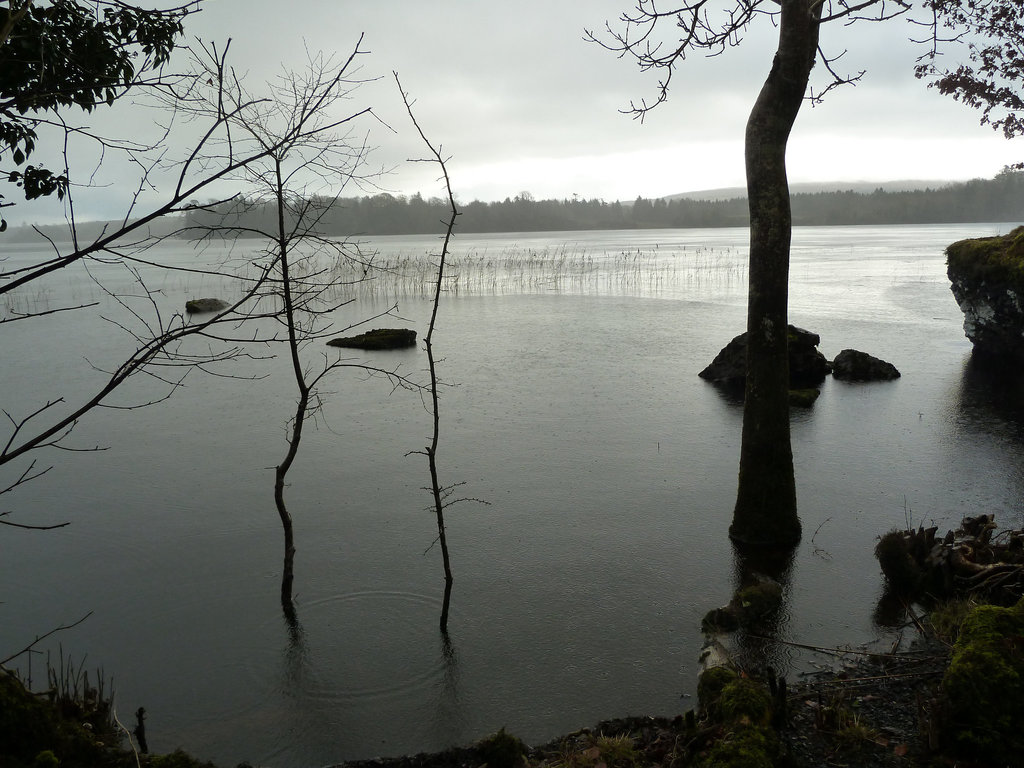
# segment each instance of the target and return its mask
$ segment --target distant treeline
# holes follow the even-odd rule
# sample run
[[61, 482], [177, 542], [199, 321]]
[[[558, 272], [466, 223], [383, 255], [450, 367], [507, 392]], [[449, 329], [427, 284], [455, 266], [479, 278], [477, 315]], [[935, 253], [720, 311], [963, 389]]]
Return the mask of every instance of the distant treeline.
[[[727, 200], [663, 199], [638, 198], [631, 202], [607, 202], [599, 199], [537, 200], [526, 192], [499, 202], [473, 202], [461, 204], [457, 231], [465, 233], [651, 228], [685, 228], [745, 226], [748, 222], [747, 201], [741, 197]], [[991, 222], [1024, 222], [1024, 172], [1005, 170], [990, 180], [977, 180], [915, 191], [886, 191], [880, 188], [870, 193], [843, 191], [794, 194], [791, 200], [795, 225], [856, 225]], [[323, 234], [353, 236], [395, 234], [440, 234], [449, 211], [443, 199], [382, 194], [335, 200], [314, 199], [311, 206], [321, 217], [316, 228]], [[159, 220], [149, 228], [157, 236], [185, 226], [185, 237], [196, 236], [204, 227], [222, 225], [237, 227], [238, 236], [273, 230], [277, 214], [270, 203], [237, 200], [209, 209], [196, 209], [185, 216]], [[0, 236], [0, 241], [17, 242], [39, 238], [26, 226]], [[109, 224], [93, 223], [80, 227], [80, 236], [86, 239], [111, 228]], [[39, 228], [57, 240], [66, 238], [66, 225], [52, 225]]]
[[[461, 204], [457, 228], [458, 232], [500, 232], [651, 228], [680, 228], [745, 226], [748, 222], [747, 199], [711, 200], [637, 198], [627, 203], [598, 200], [536, 200], [527, 192], [499, 202], [473, 202]], [[932, 189], [908, 191], [886, 191], [881, 188], [866, 194], [850, 190], [792, 195], [794, 225], [914, 224], [996, 221], [1024, 222], [1024, 172], [1004, 171], [991, 180], [975, 180]], [[363, 235], [440, 233], [447, 213], [446, 202], [439, 199], [382, 194], [342, 199], [324, 205], [318, 229], [327, 234]], [[212, 224], [222, 213], [235, 226], [268, 230], [276, 215], [269, 205], [236, 201], [218, 212], [196, 211], [187, 216], [190, 227]]]

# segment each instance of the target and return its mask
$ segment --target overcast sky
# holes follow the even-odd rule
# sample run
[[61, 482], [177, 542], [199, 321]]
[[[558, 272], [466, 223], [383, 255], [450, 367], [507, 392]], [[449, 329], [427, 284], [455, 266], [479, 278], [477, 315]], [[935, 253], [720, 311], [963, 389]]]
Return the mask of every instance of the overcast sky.
[[[747, 114], [770, 66], [778, 38], [768, 18], [760, 18], [742, 45], [714, 58], [688, 58], [675, 76], [669, 100], [641, 123], [620, 112], [632, 101], [656, 96], [657, 76], [584, 40], [584, 29], [601, 30], [631, 6], [631, 0], [520, 0], [516, 3], [460, 0], [204, 0], [204, 10], [186, 20], [187, 36], [216, 42], [231, 38], [232, 61], [253, 89], [285, 68], [302, 69], [308, 49], [346, 57], [363, 34], [362, 76], [381, 79], [360, 87], [349, 106], [369, 106], [396, 134], [368, 120], [373, 165], [393, 170], [380, 183], [395, 194], [441, 194], [433, 168], [404, 161], [423, 156], [390, 73], [397, 69], [427, 136], [443, 146], [458, 199], [500, 200], [527, 190], [536, 197], [631, 199], [743, 184], [743, 131]], [[860, 83], [831, 93], [822, 106], [804, 106], [789, 145], [788, 161], [791, 181], [989, 178], [1024, 154], [1024, 141], [1012, 142], [977, 122], [980, 114], [930, 90], [912, 76], [917, 48], [906, 39], [915, 31], [899, 20], [882, 24], [826, 25], [820, 38], [829, 53], [847, 52], [838, 65], [848, 71], [868, 70]], [[77, 195], [79, 211], [92, 214], [126, 192], [115, 180], [109, 187]], [[143, 110], [120, 110], [114, 123], [119, 131], [153, 121]], [[10, 219], [39, 220], [25, 203], [10, 211]], [[96, 114], [89, 118], [99, 123], [110, 118]]]

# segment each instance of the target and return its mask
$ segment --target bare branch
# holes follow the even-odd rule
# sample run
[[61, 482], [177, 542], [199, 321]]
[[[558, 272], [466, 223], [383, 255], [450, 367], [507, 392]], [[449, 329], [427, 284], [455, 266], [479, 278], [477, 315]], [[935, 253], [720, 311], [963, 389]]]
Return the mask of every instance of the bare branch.
[[61, 625], [39, 636], [21, 650], [3, 659], [0, 659], [0, 667], [18, 657], [30, 651], [40, 642], [58, 632], [67, 630], [75, 627], [81, 624], [85, 621], [92, 615], [93, 611], [90, 611], [73, 623], [65, 625]]

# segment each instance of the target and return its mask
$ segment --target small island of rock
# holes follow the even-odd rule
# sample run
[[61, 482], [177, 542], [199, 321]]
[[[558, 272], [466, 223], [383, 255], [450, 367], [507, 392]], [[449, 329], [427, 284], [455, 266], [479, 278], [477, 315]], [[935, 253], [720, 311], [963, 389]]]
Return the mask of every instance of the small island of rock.
[[339, 337], [328, 341], [327, 345], [331, 346], [369, 350], [384, 350], [405, 348], [414, 346], [416, 342], [416, 331], [408, 329], [383, 328], [385, 329], [375, 329], [352, 337]]

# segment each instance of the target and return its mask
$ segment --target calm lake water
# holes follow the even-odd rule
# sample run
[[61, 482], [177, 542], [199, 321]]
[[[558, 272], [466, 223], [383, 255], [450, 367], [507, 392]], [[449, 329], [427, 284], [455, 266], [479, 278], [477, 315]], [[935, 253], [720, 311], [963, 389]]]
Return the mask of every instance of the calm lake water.
[[[746, 229], [555, 233], [460, 237], [435, 339], [444, 380], [440, 477], [471, 499], [448, 510], [448, 525], [455, 577], [448, 647], [436, 629], [443, 587], [423, 455], [431, 423], [419, 395], [349, 368], [328, 379], [317, 430], [307, 432], [287, 493], [297, 532], [296, 587], [300, 636], [290, 637], [277, 600], [282, 541], [271, 490], [294, 400], [283, 359], [244, 362], [232, 371], [262, 376], [244, 381], [192, 373], [171, 399], [144, 409], [95, 412], [80, 424], [68, 445], [108, 449], [89, 453], [46, 452], [37, 459], [52, 472], [2, 499], [23, 523], [73, 522], [59, 531], [33, 532], [1, 527], [0, 658], [91, 609], [91, 618], [45, 645], [113, 678], [121, 721], [145, 706], [150, 748], [163, 753], [181, 746], [201, 758], [290, 768], [436, 749], [472, 741], [503, 727], [532, 743], [625, 714], [672, 715], [694, 706], [701, 616], [728, 601], [738, 576], [727, 534], [735, 492], [742, 408], [696, 375], [745, 324]], [[814, 646], [890, 642], [893, 630], [876, 621], [882, 581], [872, 551], [877, 535], [907, 522], [955, 526], [963, 515], [990, 512], [1005, 526], [1024, 525], [1024, 384], [975, 370], [945, 273], [943, 248], [954, 240], [1008, 231], [1011, 224], [943, 226], [799, 228], [794, 232], [790, 321], [820, 334], [827, 358], [850, 346], [892, 361], [904, 375], [895, 382], [853, 386], [829, 379], [812, 410], [794, 411], [792, 429], [803, 537], [788, 574], [778, 639]], [[17, 310], [98, 301], [100, 307], [6, 325], [0, 337], [2, 405], [17, 418], [62, 395], [71, 402], [92, 390], [133, 341], [107, 318], [136, 324], [79, 271], [13, 298]], [[433, 239], [391, 236], [367, 244], [408, 273], [356, 291], [337, 319], [342, 325], [384, 310], [395, 300], [402, 321], [384, 318], [370, 327], [406, 325], [425, 333], [428, 308], [419, 287]], [[145, 319], [178, 310], [185, 299], [226, 290], [214, 280], [153, 274], [154, 299], [132, 304]], [[422, 379], [426, 355], [418, 349], [359, 357]], [[826, 659], [775, 644], [765, 651], [793, 675]], [[158, 382], [141, 381], [115, 399], [129, 405], [163, 391]], [[124, 291], [131, 285], [121, 269], [96, 265], [97, 278]], [[217, 260], [176, 244], [147, 258]], [[35, 656], [30, 673], [41, 684], [45, 658]]]

